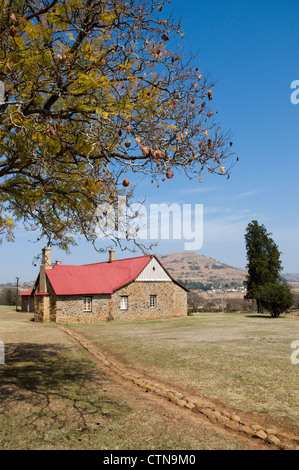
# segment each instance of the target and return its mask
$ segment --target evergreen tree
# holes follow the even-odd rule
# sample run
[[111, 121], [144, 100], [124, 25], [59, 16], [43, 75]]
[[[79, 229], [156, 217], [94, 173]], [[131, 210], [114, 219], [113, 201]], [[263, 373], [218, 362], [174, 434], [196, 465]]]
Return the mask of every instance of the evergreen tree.
[[245, 237], [248, 264], [246, 266], [248, 273], [245, 282], [247, 289], [246, 299], [255, 299], [257, 303], [258, 312], [263, 313], [264, 305], [261, 297], [261, 286], [262, 286], [268, 283], [281, 283], [282, 281], [281, 274], [282, 266], [280, 258], [280, 252], [277, 246], [271, 237], [272, 234], [268, 233], [264, 225], [259, 225], [257, 221], [255, 220], [247, 225]]
[[271, 314], [271, 316], [277, 318], [284, 311], [289, 308], [293, 305], [295, 300], [290, 288], [288, 285], [280, 282], [270, 282], [265, 284], [259, 288], [259, 296], [263, 305]]

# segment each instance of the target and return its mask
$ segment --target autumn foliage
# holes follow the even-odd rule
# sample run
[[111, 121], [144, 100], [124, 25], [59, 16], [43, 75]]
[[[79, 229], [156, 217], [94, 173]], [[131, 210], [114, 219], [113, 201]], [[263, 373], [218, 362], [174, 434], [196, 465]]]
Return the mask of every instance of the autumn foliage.
[[0, 23], [0, 77], [5, 87], [4, 103], [0, 104], [0, 233], [12, 236], [14, 226], [19, 220], [29, 229], [38, 229], [50, 245], [56, 244], [65, 249], [74, 241], [73, 234], [83, 234], [88, 240], [95, 241], [96, 207], [103, 202], [113, 203], [121, 192], [133, 193], [130, 175], [141, 172], [157, 183], [174, 178], [179, 171], [191, 178], [203, 177], [204, 171], [229, 176], [229, 168], [232, 163], [231, 144], [222, 133], [218, 123], [213, 120], [212, 104], [214, 99], [213, 84], [203, 77], [194, 60], [181, 54], [179, 45], [184, 35], [180, 27], [167, 14], [167, 1], [107, 0], [11, 0], [1, 2]]

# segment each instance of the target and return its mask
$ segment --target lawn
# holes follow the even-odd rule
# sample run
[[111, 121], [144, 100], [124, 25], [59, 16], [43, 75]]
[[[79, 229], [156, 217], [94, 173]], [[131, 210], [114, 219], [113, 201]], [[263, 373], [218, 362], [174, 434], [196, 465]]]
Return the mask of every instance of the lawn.
[[299, 428], [298, 417], [299, 404], [298, 395], [298, 380], [299, 366], [291, 363], [291, 343], [299, 338], [299, 316], [288, 316], [274, 319], [264, 315], [252, 314], [239, 314], [203, 313], [198, 315], [168, 320], [129, 322], [110, 322], [98, 324], [70, 325], [72, 329], [83, 334], [109, 355], [129, 367], [135, 368], [162, 383], [169, 384], [182, 390], [206, 397], [233, 409], [257, 415], [265, 421], [273, 422], [297, 432]]
[[[143, 392], [127, 387], [114, 381], [101, 370], [98, 365], [91, 361], [84, 351], [54, 324], [43, 324], [32, 322], [30, 314], [17, 312], [8, 307], [0, 307], [0, 339], [5, 345], [5, 364], [0, 366], [0, 450], [37, 449], [89, 449], [102, 450], [151, 449], [184, 450], [211, 449], [242, 449], [247, 447], [228, 436], [221, 434], [199, 423], [170, 404], [161, 403]], [[138, 326], [113, 324], [108, 329], [105, 323], [89, 329], [82, 328], [86, 334], [93, 334], [101, 344], [105, 330], [110, 338], [115, 333], [119, 339], [125, 331], [129, 332], [131, 328], [152, 329], [153, 325], [143, 323]], [[111, 341], [107, 341], [107, 350], [113, 346]], [[117, 347], [113, 353], [122, 355]], [[130, 353], [125, 360], [130, 360]]]

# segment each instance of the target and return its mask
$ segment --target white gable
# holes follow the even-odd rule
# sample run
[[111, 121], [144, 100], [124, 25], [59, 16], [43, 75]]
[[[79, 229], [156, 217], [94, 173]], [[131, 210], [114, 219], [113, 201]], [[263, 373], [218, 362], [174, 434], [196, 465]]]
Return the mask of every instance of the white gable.
[[172, 281], [171, 279], [166, 272], [154, 257], [152, 259], [146, 266], [136, 279], [136, 281]]

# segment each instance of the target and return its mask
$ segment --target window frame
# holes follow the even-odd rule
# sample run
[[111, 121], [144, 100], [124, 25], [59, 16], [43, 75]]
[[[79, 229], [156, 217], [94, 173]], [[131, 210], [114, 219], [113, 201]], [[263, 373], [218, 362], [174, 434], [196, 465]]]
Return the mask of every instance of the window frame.
[[[157, 295], [150, 295], [150, 308], [156, 308], [157, 306]], [[153, 304], [152, 302], [153, 299]]]
[[88, 313], [92, 312], [92, 297], [90, 296], [84, 296], [83, 299], [83, 312]]
[[[124, 311], [127, 310], [128, 310], [128, 296], [120, 296], [120, 310]], [[124, 304], [123, 306], [123, 302], [124, 300]]]

